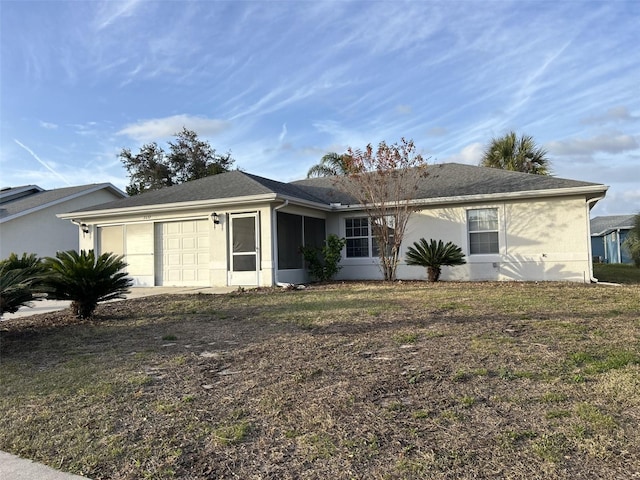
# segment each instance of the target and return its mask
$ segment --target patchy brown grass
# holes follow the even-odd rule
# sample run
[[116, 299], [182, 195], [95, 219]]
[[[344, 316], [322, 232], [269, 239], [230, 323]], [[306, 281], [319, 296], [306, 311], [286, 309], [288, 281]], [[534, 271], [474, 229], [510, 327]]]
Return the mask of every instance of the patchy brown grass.
[[512, 478], [627, 479], [640, 477], [640, 286], [609, 287], [567, 284], [476, 283], [404, 284], [348, 283], [309, 288], [303, 291], [257, 291], [216, 296], [203, 295], [152, 297], [103, 305], [92, 322], [76, 322], [64, 311], [0, 323], [0, 449], [97, 479], [181, 478], [310, 479]]

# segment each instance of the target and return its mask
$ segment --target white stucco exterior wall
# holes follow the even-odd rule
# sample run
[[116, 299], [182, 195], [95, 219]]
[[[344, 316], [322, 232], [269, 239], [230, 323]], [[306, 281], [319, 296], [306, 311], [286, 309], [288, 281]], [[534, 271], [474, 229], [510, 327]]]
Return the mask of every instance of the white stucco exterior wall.
[[103, 189], [44, 208], [7, 221], [0, 224], [0, 258], [6, 258], [12, 253], [20, 254], [25, 253], [36, 253], [39, 257], [54, 256], [57, 251], [76, 250], [80, 249], [79, 235], [82, 236], [77, 226], [69, 221], [57, 218], [56, 214], [69, 212], [115, 200], [121, 197]]
[[[535, 200], [528, 199], [424, 209], [413, 213], [409, 221], [401, 249], [401, 260], [397, 272], [397, 279], [426, 279], [426, 269], [419, 267], [405, 265], [404, 258], [408, 247], [421, 238], [450, 241], [461, 247], [466, 256], [467, 264], [453, 267], [443, 267], [441, 280], [481, 281], [485, 280], [502, 281], [566, 281], [589, 282], [591, 277], [588, 224], [588, 215], [584, 197], [578, 196]], [[470, 255], [467, 225], [467, 209], [494, 208], [498, 210], [499, 224], [499, 254]], [[367, 279], [382, 279], [382, 274], [376, 258], [346, 258], [343, 254], [342, 269], [337, 278], [346, 280]], [[328, 224], [332, 228], [327, 232], [345, 236], [344, 221], [347, 214], [336, 214]]]

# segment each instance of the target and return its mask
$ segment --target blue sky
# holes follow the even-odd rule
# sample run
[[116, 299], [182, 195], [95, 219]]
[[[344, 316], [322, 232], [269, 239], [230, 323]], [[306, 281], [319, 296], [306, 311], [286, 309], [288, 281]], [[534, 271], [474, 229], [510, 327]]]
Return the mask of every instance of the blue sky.
[[129, 181], [117, 154], [124, 146], [136, 151], [146, 142], [156, 141], [162, 145], [186, 125], [222, 153], [230, 150], [238, 168], [284, 182], [298, 179], [326, 153], [411, 138], [431, 163], [454, 162], [477, 164], [486, 143], [510, 130], [530, 135], [548, 150], [555, 176], [609, 184], [608, 198], [598, 204], [591, 215], [640, 212], [640, 1], [424, 1], [418, 2], [324, 1], [0, 1], [0, 160], [1, 186], [36, 184], [46, 188], [109, 181], [123, 190]]

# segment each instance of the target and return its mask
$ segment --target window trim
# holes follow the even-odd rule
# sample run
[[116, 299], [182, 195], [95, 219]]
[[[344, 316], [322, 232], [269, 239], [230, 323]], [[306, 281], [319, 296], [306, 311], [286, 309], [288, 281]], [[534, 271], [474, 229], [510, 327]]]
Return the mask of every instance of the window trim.
[[[501, 233], [501, 209], [497, 206], [484, 206], [465, 209], [466, 216], [467, 246], [468, 254], [470, 257], [489, 256], [495, 256], [500, 254], [502, 249], [503, 241]], [[470, 219], [470, 212], [475, 211], [481, 211], [484, 210], [492, 210], [496, 212], [496, 216], [497, 228], [495, 229], [471, 230]], [[473, 234], [480, 234], [482, 233], [495, 233], [497, 238], [497, 250], [492, 252], [472, 253], [472, 243], [471, 239]]]
[[[344, 218], [343, 226], [344, 230], [344, 237], [346, 241], [344, 249], [344, 258], [352, 260], [357, 259], [371, 259], [372, 258], [372, 230], [369, 217], [367, 216], [350, 216]], [[348, 244], [349, 240], [361, 240], [366, 238], [367, 250], [367, 255], [359, 256], [348, 256]], [[362, 220], [366, 221], [367, 235], [352, 236], [348, 236], [347, 233], [348, 228], [346, 223], [351, 220]], [[362, 222], [358, 228], [362, 228]]]
[[[379, 253], [373, 253], [379, 250], [377, 244], [372, 223], [372, 218], [365, 214], [354, 214], [342, 217], [341, 226], [341, 230], [346, 241], [350, 239], [367, 239], [368, 256], [347, 256], [347, 243], [343, 250], [343, 260], [355, 261], [359, 260], [371, 262], [372, 261], [379, 261], [380, 258]], [[367, 236], [353, 236], [351, 237], [347, 236], [347, 221], [357, 219], [366, 220], [367, 224], [368, 234]]]

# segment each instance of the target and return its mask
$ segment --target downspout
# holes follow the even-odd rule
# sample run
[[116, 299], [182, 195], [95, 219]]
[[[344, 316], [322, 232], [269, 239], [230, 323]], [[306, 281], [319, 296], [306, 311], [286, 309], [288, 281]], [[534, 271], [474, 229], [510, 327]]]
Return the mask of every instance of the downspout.
[[620, 229], [617, 229], [616, 232], [617, 252], [617, 257], [618, 262], [616, 263], [622, 263], [621, 258], [621, 248]]
[[[70, 219], [71, 223], [77, 226], [82, 233], [82, 237], [84, 238], [89, 231], [89, 228], [87, 224], [83, 222], [75, 220], [76, 219]], [[93, 245], [95, 251], [95, 245]]]
[[274, 208], [272, 212], [272, 240], [273, 238], [272, 247], [273, 269], [273, 281], [275, 285], [281, 287], [286, 287], [290, 284], [279, 282], [278, 277], [278, 242], [277, 219], [277, 211], [285, 207], [289, 204], [289, 200], [287, 199], [279, 206]]
[[587, 211], [586, 220], [587, 224], [588, 236], [588, 257], [589, 279], [590, 283], [598, 283], [598, 279], [593, 276], [593, 260], [591, 239], [590, 220], [590, 216], [591, 204], [595, 204], [596, 202], [605, 198], [605, 194], [604, 194], [586, 201]]

